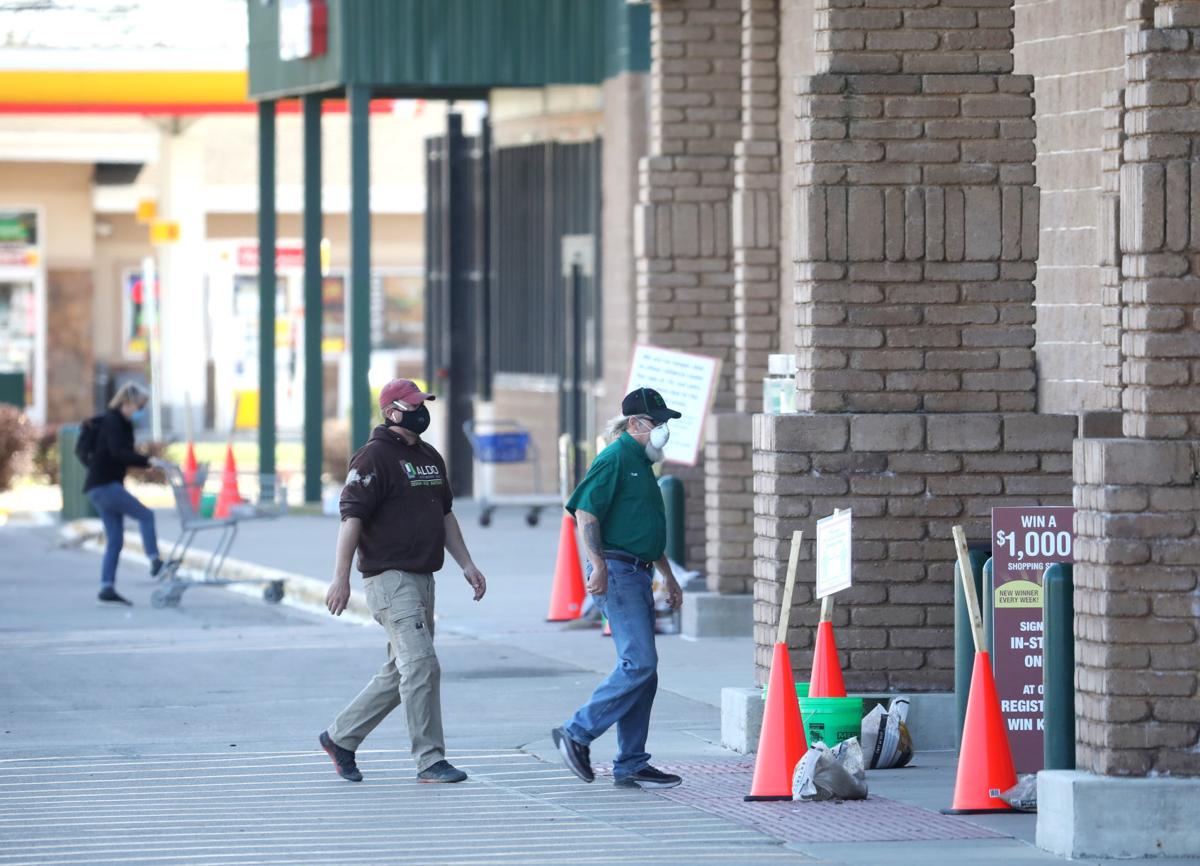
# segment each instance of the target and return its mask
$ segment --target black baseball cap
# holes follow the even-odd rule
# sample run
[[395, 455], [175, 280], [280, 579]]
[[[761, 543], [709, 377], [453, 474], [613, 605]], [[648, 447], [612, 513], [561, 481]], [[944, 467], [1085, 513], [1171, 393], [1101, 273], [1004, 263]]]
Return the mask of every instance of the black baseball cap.
[[651, 417], [655, 422], [660, 424], [672, 419], [677, 419], [682, 417], [680, 413], [667, 407], [663, 398], [655, 389], [642, 387], [631, 392], [623, 399], [621, 407], [624, 416], [645, 415]]

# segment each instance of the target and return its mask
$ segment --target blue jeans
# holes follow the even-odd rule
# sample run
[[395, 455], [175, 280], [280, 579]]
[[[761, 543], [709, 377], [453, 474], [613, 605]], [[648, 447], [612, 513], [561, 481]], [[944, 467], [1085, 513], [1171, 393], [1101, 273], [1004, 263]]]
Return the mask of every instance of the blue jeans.
[[587, 703], [576, 712], [564, 727], [567, 734], [578, 743], [588, 745], [615, 724], [617, 728], [618, 750], [613, 769], [614, 779], [626, 777], [647, 766], [650, 756], [645, 750], [651, 711], [658, 684], [654, 623], [655, 617], [651, 572], [621, 561], [607, 559], [608, 583], [606, 592], [594, 598], [609, 621], [618, 658], [617, 666], [595, 690]]
[[159, 557], [153, 513], [124, 488], [121, 482], [113, 482], [90, 489], [86, 494], [99, 513], [106, 533], [106, 546], [102, 562], [101, 587], [114, 587], [118, 562], [123, 545], [124, 517], [129, 516], [138, 522], [146, 555], [152, 560]]

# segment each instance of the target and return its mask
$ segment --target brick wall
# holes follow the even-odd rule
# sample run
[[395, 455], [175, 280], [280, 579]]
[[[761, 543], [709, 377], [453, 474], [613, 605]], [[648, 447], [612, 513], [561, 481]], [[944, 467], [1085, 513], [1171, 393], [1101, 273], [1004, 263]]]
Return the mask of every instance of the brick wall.
[[797, 679], [805, 679], [811, 666], [811, 641], [820, 606], [813, 602], [815, 522], [839, 509], [851, 509], [854, 516], [854, 587], [838, 596], [833, 623], [848, 689], [943, 690], [953, 686], [953, 546], [950, 527], [961, 522], [972, 540], [990, 537], [990, 508], [1007, 505], [1068, 505], [1071, 488], [1071, 449], [1077, 418], [1029, 414], [891, 414], [765, 415], [754, 417], [754, 513], [756, 678], [767, 680], [792, 531], [805, 531], [788, 644]]
[[1038, 408], [1049, 413], [1114, 408], [1106, 398], [1103, 374], [1102, 346], [1104, 275], [1096, 266], [1101, 219], [1103, 141], [1105, 135], [1103, 93], [1124, 87], [1123, 29], [1125, 0], [1015, 0], [1015, 65], [1018, 72], [1035, 76], [1037, 99], [1037, 165], [1041, 197], [1041, 232], [1037, 284]]
[[1119, 188], [1121, 294], [1121, 401], [1125, 439], [1084, 439], [1076, 443], [1074, 457], [1076, 536], [1075, 594], [1077, 759], [1079, 768], [1106, 775], [1200, 775], [1200, 631], [1197, 620], [1197, 575], [1200, 568], [1200, 335], [1200, 38], [1199, 0], [1137, 0], [1128, 4], [1124, 142]]
[[597, 412], [603, 419], [615, 413], [625, 392], [636, 331], [636, 312], [633, 288], [636, 272], [634, 259], [633, 214], [638, 195], [638, 164], [647, 149], [647, 75], [640, 73], [623, 73], [604, 82], [604, 126], [602, 164], [604, 198], [602, 212], [602, 314], [603, 392]]
[[711, 416], [706, 433], [705, 460], [707, 471], [705, 480], [706, 500], [706, 553], [705, 566], [708, 590], [724, 593], [750, 593], [753, 586], [753, 475], [751, 437], [751, 415], [744, 413], [725, 413]]

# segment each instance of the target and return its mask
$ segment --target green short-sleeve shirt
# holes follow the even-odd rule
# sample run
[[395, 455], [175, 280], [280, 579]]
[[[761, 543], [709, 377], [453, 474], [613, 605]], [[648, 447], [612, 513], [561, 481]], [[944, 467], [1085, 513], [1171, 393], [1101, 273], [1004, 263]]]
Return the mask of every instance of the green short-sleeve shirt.
[[627, 433], [622, 433], [620, 437], [605, 448], [593, 461], [585, 477], [567, 502], [566, 508], [573, 516], [578, 508], [595, 515], [600, 523], [602, 541], [605, 549], [617, 549], [644, 560], [654, 562], [663, 556], [666, 543], [665, 513], [662, 496], [653, 472], [653, 465], [642, 446]]

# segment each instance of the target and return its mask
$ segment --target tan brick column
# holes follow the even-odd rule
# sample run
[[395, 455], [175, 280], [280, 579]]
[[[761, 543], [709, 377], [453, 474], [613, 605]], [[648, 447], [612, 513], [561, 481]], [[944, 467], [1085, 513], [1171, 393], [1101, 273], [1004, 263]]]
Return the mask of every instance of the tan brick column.
[[796, 114], [802, 118], [797, 149], [798, 244], [796, 289], [801, 407], [811, 411], [1029, 411], [1035, 408], [1033, 281], [1038, 250], [1038, 191], [1034, 184], [1032, 77], [1012, 75], [1012, 12], [1008, 0], [959, 3], [952, 0], [865, 7], [840, 0], [824, 0], [818, 13], [818, 74], [800, 81]]
[[1200, 569], [1200, 486], [1196, 485], [1200, 463], [1200, 2], [1196, 0], [1130, 3], [1123, 159], [1120, 177], [1122, 317], [1124, 439], [1082, 439], [1075, 446], [1077, 564], [1075, 569], [1077, 758], [1080, 769], [1114, 776], [1200, 775], [1200, 692], [1200, 627], [1197, 620], [1197, 574]]
[[[1039, 193], [1035, 184], [1033, 79], [1013, 74], [1013, 0], [817, 0], [815, 74], [797, 81], [795, 294], [798, 404], [810, 414], [754, 418], [756, 675], [765, 677], [791, 533], [841, 508], [851, 508], [855, 518], [855, 585], [834, 613], [842, 664], [850, 688], [945, 689], [952, 682], [953, 524], [964, 524], [971, 539], [987, 539], [993, 505], [1068, 502], [1075, 416], [1036, 415], [1033, 288], [1039, 242]], [[812, 548], [802, 550], [798, 603], [788, 641], [798, 676], [811, 664], [811, 635], [817, 609], [811, 602]]]
[[709, 589], [725, 593], [747, 593], [752, 587], [753, 498], [750, 412], [761, 411], [762, 378], [766, 375], [767, 355], [777, 347], [779, 328], [779, 81], [778, 54], [780, 36], [778, 0], [741, 0], [741, 137], [734, 149], [734, 188], [732, 196], [733, 326], [733, 380], [735, 412], [715, 415], [710, 423], [706, 453], [706, 567]]
[[[635, 211], [635, 242], [637, 269], [637, 331], [638, 341], [717, 356], [724, 362], [715, 405], [717, 412], [734, 408], [734, 318], [731, 204], [734, 182], [734, 149], [741, 136], [741, 0], [655, 0], [652, 12], [651, 45], [649, 155], [641, 161], [639, 203]], [[695, 569], [705, 561], [705, 469], [669, 466], [665, 470], [682, 478], [687, 492], [688, 564]]]

